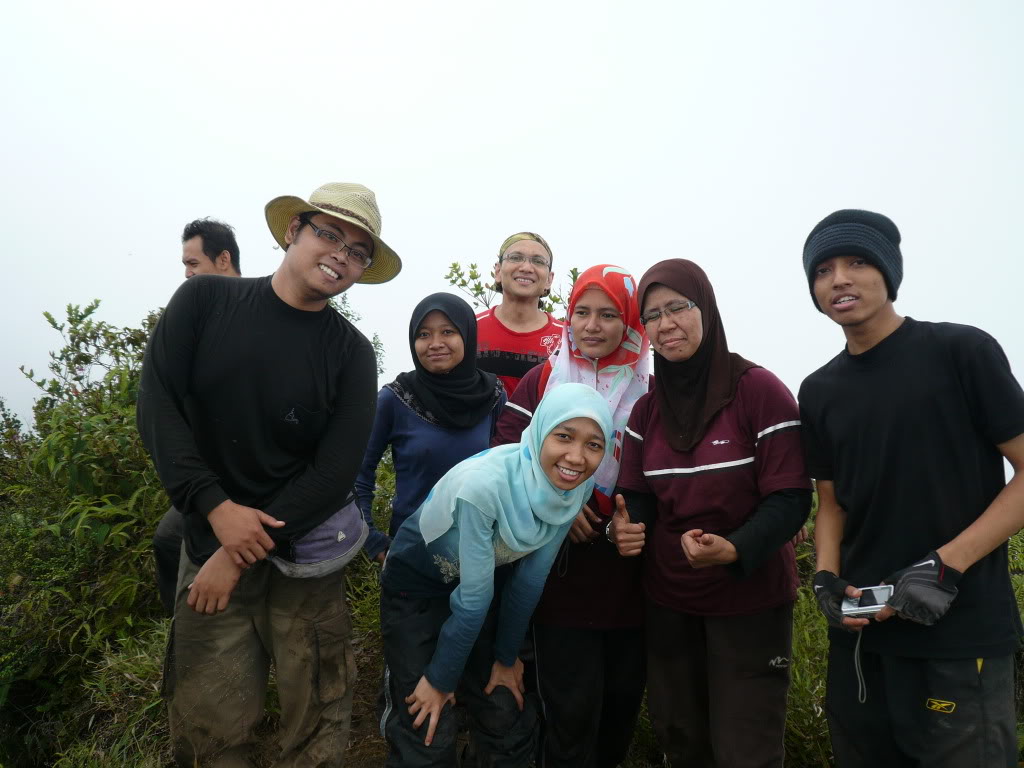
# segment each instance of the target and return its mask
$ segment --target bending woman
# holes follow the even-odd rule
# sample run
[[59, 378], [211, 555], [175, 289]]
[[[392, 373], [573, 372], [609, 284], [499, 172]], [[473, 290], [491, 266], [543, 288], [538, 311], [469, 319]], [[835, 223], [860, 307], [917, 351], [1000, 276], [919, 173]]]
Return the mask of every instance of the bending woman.
[[712, 287], [699, 265], [676, 258], [655, 265], [644, 275], [639, 288], [642, 316], [654, 350], [655, 390], [637, 401], [628, 425], [619, 484], [626, 503], [619, 498], [610, 531], [622, 555], [644, 553], [648, 665], [648, 705], [658, 738], [671, 766], [729, 766], [733, 768], [782, 766], [793, 612], [798, 582], [792, 540], [809, 513], [811, 494], [800, 447], [798, 405], [775, 375], [729, 351]]
[[[422, 300], [413, 311], [409, 327], [409, 341], [415, 367], [380, 390], [373, 429], [355, 487], [358, 503], [370, 531], [364, 548], [368, 556], [381, 562], [398, 528], [421, 503], [439, 479], [458, 462], [487, 448], [506, 397], [497, 376], [476, 369], [477, 328], [473, 310], [464, 300], [451, 294], [435, 293]], [[391, 446], [397, 484], [388, 535], [375, 529], [371, 518], [377, 467], [387, 446]]]
[[634, 404], [649, 389], [649, 342], [641, 324], [634, 277], [620, 267], [604, 264], [589, 268], [577, 278], [568, 302], [569, 315], [557, 355], [536, 366], [522, 379], [499, 419], [493, 444], [518, 442], [542, 397], [565, 383], [580, 382], [599, 392], [614, 416], [615, 445], [595, 474], [595, 492], [576, 518], [548, 579], [534, 616], [533, 635], [537, 683], [545, 722], [542, 748], [544, 768], [612, 768], [625, 760], [642, 700], [645, 680], [642, 596], [640, 558], [621, 558], [604, 534], [613, 510], [611, 498], [619, 471], [619, 457], [626, 424]]
[[604, 400], [590, 387], [571, 383], [555, 390], [542, 401], [520, 443], [496, 447], [463, 461], [443, 477], [420, 508], [399, 528], [382, 573], [381, 627], [385, 656], [386, 703], [381, 728], [389, 746], [388, 766], [454, 766], [457, 723], [448, 704], [457, 697], [468, 708], [470, 724], [470, 764], [512, 768], [529, 764], [535, 747], [536, 712], [523, 694], [522, 664], [516, 656], [555, 555], [574, 518], [594, 488], [592, 476], [612, 442], [612, 419]]

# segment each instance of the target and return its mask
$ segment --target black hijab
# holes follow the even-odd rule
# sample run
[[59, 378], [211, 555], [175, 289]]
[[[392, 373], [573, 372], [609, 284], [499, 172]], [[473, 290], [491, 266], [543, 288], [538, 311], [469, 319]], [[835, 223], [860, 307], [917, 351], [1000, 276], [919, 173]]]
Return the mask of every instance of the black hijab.
[[[495, 375], [477, 370], [477, 326], [474, 312], [467, 302], [453, 294], [435, 293], [422, 300], [413, 310], [409, 327], [409, 343], [416, 369], [400, 374], [388, 387], [411, 408], [426, 421], [450, 429], [466, 429], [475, 426], [488, 416], [498, 401], [502, 388]], [[426, 371], [415, 352], [415, 335], [428, 314], [436, 310], [442, 312], [459, 332], [464, 343], [464, 355], [462, 361], [446, 374], [436, 374]]]
[[712, 285], [698, 264], [684, 259], [668, 259], [653, 266], [643, 275], [638, 288], [638, 296], [642, 312], [646, 292], [656, 284], [664, 285], [694, 301], [701, 312], [703, 336], [700, 346], [690, 359], [679, 362], [668, 361], [655, 351], [654, 358], [655, 388], [662, 426], [666, 439], [674, 450], [684, 452], [691, 451], [703, 437], [713, 417], [735, 398], [738, 380], [746, 370], [757, 365], [729, 351]]

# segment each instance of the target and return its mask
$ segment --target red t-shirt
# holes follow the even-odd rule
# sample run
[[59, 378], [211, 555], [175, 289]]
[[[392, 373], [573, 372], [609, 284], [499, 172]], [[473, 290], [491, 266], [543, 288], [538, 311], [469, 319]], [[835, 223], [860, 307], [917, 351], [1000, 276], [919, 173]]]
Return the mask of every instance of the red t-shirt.
[[478, 369], [494, 373], [504, 384], [507, 394], [511, 397], [519, 381], [532, 367], [545, 360], [558, 349], [561, 341], [563, 324], [548, 313], [548, 324], [535, 331], [521, 333], [510, 330], [495, 317], [492, 308], [477, 314], [477, 361]]
[[767, 495], [785, 489], [810, 488], [800, 444], [798, 407], [793, 397], [780, 380], [764, 368], [751, 368], [740, 378], [735, 399], [714, 417], [701, 441], [693, 450], [681, 454], [670, 447], [661, 428], [657, 398], [652, 391], [635, 404], [628, 424], [618, 485], [634, 491], [654, 494], [657, 499], [657, 517], [648, 532], [644, 555], [644, 586], [649, 597], [659, 605], [680, 612], [702, 615], [731, 615], [750, 614], [795, 601], [798, 582], [793, 545], [786, 543], [745, 579], [727, 565], [693, 569], [683, 553], [680, 536], [688, 530], [699, 528], [725, 537], [738, 529], [752, 516], [759, 502]]

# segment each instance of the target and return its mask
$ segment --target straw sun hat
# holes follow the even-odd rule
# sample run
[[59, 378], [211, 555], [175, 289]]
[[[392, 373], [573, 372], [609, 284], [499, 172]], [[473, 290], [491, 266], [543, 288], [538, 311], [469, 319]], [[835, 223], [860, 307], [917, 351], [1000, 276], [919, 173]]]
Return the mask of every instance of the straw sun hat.
[[319, 212], [346, 222], [359, 228], [370, 236], [374, 245], [371, 265], [364, 272], [358, 283], [375, 284], [387, 282], [399, 273], [402, 266], [400, 256], [380, 239], [381, 219], [374, 193], [363, 185], [346, 183], [329, 183], [320, 187], [312, 193], [308, 202], [298, 197], [288, 196], [277, 197], [268, 203], [265, 209], [266, 220], [273, 236], [282, 249], [287, 250], [285, 234], [293, 217], [306, 212]]

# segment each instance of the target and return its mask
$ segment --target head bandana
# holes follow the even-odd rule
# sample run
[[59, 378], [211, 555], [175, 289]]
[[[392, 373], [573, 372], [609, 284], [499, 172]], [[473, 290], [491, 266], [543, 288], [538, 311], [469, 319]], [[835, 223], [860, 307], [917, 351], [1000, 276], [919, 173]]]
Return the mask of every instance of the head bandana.
[[569, 316], [570, 320], [582, 295], [589, 289], [600, 289], [617, 309], [625, 327], [620, 344], [611, 354], [598, 360], [587, 357], [575, 344], [570, 321], [563, 326], [561, 346], [557, 354], [548, 359], [549, 372], [544, 393], [549, 393], [557, 387], [570, 382], [584, 383], [593, 388], [604, 398], [612, 414], [615, 429], [614, 450], [608, 454], [595, 474], [595, 490], [602, 513], [609, 515], [613, 512], [611, 498], [618, 475], [622, 441], [626, 424], [635, 401], [648, 392], [650, 371], [649, 341], [640, 320], [636, 281], [627, 271], [618, 266], [603, 264], [586, 269], [576, 280], [569, 301]]

